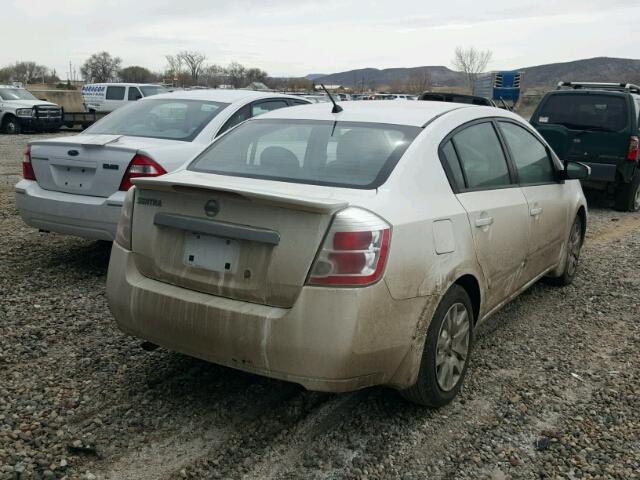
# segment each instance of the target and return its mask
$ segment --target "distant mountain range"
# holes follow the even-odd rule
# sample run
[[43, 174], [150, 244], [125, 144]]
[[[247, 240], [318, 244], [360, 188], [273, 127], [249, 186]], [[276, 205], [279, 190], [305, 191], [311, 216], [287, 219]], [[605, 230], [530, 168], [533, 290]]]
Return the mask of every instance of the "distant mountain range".
[[[546, 87], [551, 87], [562, 81], [640, 82], [640, 60], [605, 57], [598, 57], [589, 59], [527, 67], [516, 69], [524, 72], [523, 81], [523, 88]], [[357, 87], [374, 88], [389, 87], [406, 83], [428, 71], [430, 75], [433, 86], [460, 87], [465, 85], [465, 80], [463, 74], [450, 69], [444, 66], [421, 66], [423, 67], [378, 69], [372, 68], [359, 69], [325, 75], [319, 74], [311, 74], [304, 78], [319, 83]]]

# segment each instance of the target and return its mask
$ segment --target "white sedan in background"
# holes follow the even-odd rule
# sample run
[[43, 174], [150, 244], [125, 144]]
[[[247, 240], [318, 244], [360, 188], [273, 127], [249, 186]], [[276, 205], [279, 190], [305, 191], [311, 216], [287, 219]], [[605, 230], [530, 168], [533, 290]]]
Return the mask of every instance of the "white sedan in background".
[[113, 240], [123, 200], [133, 178], [161, 175], [174, 170], [203, 150], [214, 138], [247, 119], [280, 108], [310, 103], [301, 97], [243, 90], [198, 90], [161, 94], [141, 99], [110, 114], [79, 135], [33, 141], [26, 150], [23, 165], [23, 178], [15, 187], [17, 208], [25, 223], [42, 230], [102, 240]]
[[407, 398], [424, 405], [441, 406], [451, 401], [459, 390], [468, 367], [475, 326], [544, 275], [557, 285], [570, 283], [575, 275], [587, 220], [586, 202], [578, 179], [588, 175], [589, 167], [571, 162], [564, 166], [537, 132], [519, 116], [496, 108], [438, 102], [347, 102], [337, 114], [326, 103], [276, 111], [248, 121], [218, 139], [182, 169], [162, 177], [136, 180], [126, 199], [111, 255], [107, 284], [107, 300], [121, 330], [158, 345], [224, 365], [298, 383], [312, 390], [345, 391], [381, 384], [400, 389]]

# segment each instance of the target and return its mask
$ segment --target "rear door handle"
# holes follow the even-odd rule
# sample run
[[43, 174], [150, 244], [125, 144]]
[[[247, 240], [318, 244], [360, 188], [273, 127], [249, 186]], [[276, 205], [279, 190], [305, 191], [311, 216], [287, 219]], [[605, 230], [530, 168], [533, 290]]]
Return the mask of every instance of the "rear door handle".
[[494, 220], [493, 217], [484, 217], [480, 218], [475, 219], [475, 226], [478, 227], [483, 227], [488, 226], [492, 224]]
[[541, 207], [535, 207], [530, 209], [530, 214], [531, 216], [535, 216], [539, 215], [543, 212], [543, 208]]

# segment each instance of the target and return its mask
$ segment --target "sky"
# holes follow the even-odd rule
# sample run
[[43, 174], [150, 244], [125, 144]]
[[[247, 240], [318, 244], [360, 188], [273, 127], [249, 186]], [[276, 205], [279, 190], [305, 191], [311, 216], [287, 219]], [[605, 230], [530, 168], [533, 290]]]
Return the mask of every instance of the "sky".
[[128, 0], [2, 0], [0, 39], [0, 67], [24, 59], [55, 68], [59, 77], [67, 79], [70, 62], [77, 69], [93, 53], [105, 50], [122, 58], [123, 66], [140, 65], [158, 72], [166, 67], [165, 55], [194, 49], [205, 54], [209, 63], [225, 65], [233, 61], [265, 70], [272, 76], [303, 76], [310, 73], [331, 73], [366, 67], [380, 68], [443, 65], [450, 67], [455, 46], [492, 50], [494, 56], [488, 69], [508, 69], [601, 56], [639, 58], [640, 4], [639, 0], [483, 0], [453, 0], [434, 2], [422, 0], [373, 0], [369, 1], [333, 0]]

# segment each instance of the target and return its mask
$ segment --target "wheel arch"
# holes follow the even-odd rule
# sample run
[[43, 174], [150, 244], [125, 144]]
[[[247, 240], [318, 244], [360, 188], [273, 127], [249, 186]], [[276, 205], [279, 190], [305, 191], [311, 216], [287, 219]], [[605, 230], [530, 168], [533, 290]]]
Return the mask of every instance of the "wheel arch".
[[482, 300], [482, 296], [479, 282], [474, 275], [466, 274], [460, 277], [453, 282], [452, 285], [457, 285], [464, 289], [469, 296], [472, 305], [474, 317], [474, 324], [478, 321], [480, 314]]
[[582, 205], [581, 204], [575, 216], [579, 216], [582, 222], [581, 230], [582, 240], [584, 241], [586, 235], [587, 223], [587, 217], [586, 208]]

